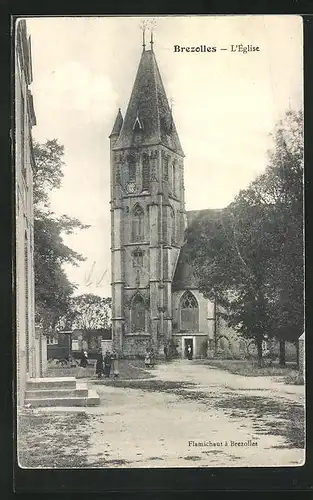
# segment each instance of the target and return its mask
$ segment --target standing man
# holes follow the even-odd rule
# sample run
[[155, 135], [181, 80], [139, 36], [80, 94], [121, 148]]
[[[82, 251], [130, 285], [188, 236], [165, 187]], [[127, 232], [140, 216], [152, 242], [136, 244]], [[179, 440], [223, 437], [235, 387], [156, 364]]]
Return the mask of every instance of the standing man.
[[192, 360], [192, 350], [191, 345], [188, 345], [187, 350], [187, 356], [189, 360]]
[[165, 361], [169, 360], [168, 359], [168, 350], [169, 352], [168, 346], [166, 343], [164, 346], [164, 351]]
[[101, 349], [99, 349], [99, 350], [96, 363], [96, 373], [98, 376], [98, 378], [101, 378], [103, 374], [104, 368], [103, 369], [103, 364], [104, 360], [103, 359], [103, 355]]
[[109, 351], [106, 351], [104, 359], [104, 368], [105, 378], [109, 378], [110, 376], [111, 366], [112, 362], [111, 355]]

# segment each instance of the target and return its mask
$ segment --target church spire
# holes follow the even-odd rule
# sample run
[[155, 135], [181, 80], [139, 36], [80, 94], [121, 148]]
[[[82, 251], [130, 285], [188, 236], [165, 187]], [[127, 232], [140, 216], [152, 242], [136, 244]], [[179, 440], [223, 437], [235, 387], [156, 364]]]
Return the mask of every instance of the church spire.
[[[144, 50], [141, 55], [141, 58], [125, 117], [120, 130], [119, 136], [115, 144], [114, 149], [124, 149], [132, 147], [155, 145], [161, 144], [182, 156], [184, 156], [170, 108], [153, 50], [153, 35], [151, 30], [151, 50]], [[136, 132], [137, 127], [133, 127], [140, 122], [140, 137]]]
[[115, 135], [119, 135], [120, 132], [122, 127], [123, 122], [123, 118], [121, 113], [121, 109], [119, 108], [115, 121], [113, 127], [112, 131], [109, 137], [111, 138], [111, 137]]

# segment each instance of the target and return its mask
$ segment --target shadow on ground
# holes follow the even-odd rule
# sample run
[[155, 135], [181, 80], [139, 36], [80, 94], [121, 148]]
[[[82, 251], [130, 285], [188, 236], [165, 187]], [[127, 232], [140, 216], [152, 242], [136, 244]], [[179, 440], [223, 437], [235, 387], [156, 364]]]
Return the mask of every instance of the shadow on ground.
[[105, 381], [107, 385], [124, 388], [128, 388], [160, 392], [171, 393], [186, 400], [194, 400], [214, 408], [224, 410], [227, 415], [231, 418], [250, 418], [257, 433], [282, 436], [286, 442], [285, 448], [304, 448], [304, 420], [305, 418], [303, 406], [286, 400], [281, 400], [277, 401], [272, 398], [268, 398], [265, 396], [244, 396], [237, 394], [222, 397], [214, 392], [210, 393], [189, 389], [196, 388], [196, 384], [189, 382], [182, 381], [174, 382], [151, 379], [153, 380], [134, 380], [130, 381], [122, 380], [113, 380]]

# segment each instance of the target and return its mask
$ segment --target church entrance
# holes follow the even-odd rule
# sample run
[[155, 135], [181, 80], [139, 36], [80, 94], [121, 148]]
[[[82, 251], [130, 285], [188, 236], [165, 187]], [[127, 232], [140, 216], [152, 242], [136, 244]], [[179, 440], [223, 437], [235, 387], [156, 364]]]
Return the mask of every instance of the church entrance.
[[192, 337], [183, 337], [182, 342], [183, 340], [183, 346], [182, 350], [183, 358], [188, 359], [192, 359], [194, 356], [194, 338]]

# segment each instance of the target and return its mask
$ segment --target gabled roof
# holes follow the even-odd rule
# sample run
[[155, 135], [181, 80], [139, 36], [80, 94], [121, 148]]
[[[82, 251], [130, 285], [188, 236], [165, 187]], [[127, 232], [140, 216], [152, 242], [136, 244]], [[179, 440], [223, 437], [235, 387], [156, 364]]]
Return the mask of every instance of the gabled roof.
[[[133, 88], [125, 116], [114, 150], [140, 146], [156, 145], [161, 144], [180, 155], [184, 156], [173, 119], [171, 112], [153, 50], [144, 50], [142, 54]], [[139, 123], [142, 128], [134, 125]]]

